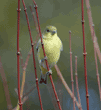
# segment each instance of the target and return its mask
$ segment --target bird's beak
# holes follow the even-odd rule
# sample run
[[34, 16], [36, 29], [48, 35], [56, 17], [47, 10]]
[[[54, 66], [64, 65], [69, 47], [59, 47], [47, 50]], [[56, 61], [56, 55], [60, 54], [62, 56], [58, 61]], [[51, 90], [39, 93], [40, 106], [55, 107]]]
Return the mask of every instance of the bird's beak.
[[57, 31], [52, 31], [52, 35], [54, 35], [56, 32]]

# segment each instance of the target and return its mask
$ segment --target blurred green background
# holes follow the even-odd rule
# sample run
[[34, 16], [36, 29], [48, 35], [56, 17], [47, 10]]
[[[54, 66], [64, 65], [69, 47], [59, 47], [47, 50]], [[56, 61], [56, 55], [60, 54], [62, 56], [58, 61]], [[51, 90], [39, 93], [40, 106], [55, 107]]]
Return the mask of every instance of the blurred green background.
[[[72, 41], [73, 63], [73, 73], [75, 73], [74, 68], [75, 70], [75, 55], [78, 56], [78, 71], [79, 85], [81, 100], [81, 102], [83, 110], [86, 110], [85, 86], [83, 60], [83, 39], [82, 35], [81, 14], [81, 1], [75, 0], [36, 0], [38, 7], [39, 18], [40, 22], [41, 29], [42, 33], [47, 25], [53, 25], [57, 27], [58, 36], [59, 36], [63, 43], [63, 51], [61, 54], [60, 61], [59, 59], [58, 65], [66, 81], [70, 88], [71, 88], [70, 64], [69, 45], [69, 30], [73, 31], [72, 32]], [[0, 4], [0, 53], [1, 59], [3, 66], [7, 79], [7, 83], [9, 87], [10, 96], [13, 108], [14, 107], [15, 107], [17, 103], [18, 98], [16, 93], [15, 93], [14, 89], [17, 88], [17, 59], [16, 52], [17, 24], [17, 0], [3, 0]], [[93, 44], [91, 36], [87, 14], [86, 6], [84, 3], [85, 34], [86, 41], [87, 61], [87, 70], [88, 80], [89, 96], [90, 94], [89, 101], [89, 106], [90, 110], [100, 110], [101, 108], [97, 82], [96, 73]], [[20, 27], [20, 46], [22, 53], [24, 63], [31, 47], [28, 29], [25, 15], [23, 6], [21, 0]], [[100, 49], [101, 49], [101, 15], [101, 1], [99, 0], [90, 0], [91, 9], [92, 13], [93, 21], [95, 25], [95, 30], [99, 45]], [[54, 107], [53, 107], [51, 98], [47, 89], [45, 85], [39, 85], [40, 89], [44, 110], [54, 110]], [[32, 54], [31, 56], [27, 67], [26, 74], [26, 81], [28, 88], [27, 92], [35, 83], [34, 67], [33, 65]], [[29, 99], [29, 104], [30, 110], [40, 110], [40, 105], [37, 93], [37, 89], [36, 89], [30, 94]], [[63, 110], [72, 110], [72, 101], [68, 93], [65, 89], [63, 85], [62, 87], [62, 96], [63, 94], [62, 102]], [[35, 27], [29, 7], [29, 5], [33, 5], [33, 4], [32, 0], [25, 0], [25, 2], [29, 19], [32, 34], [33, 40], [34, 41], [35, 41], [35, 37], [37, 34]], [[4, 91], [3, 84], [1, 76], [0, 77], [0, 110], [7, 110], [7, 105], [5, 96]], [[55, 70], [53, 70], [53, 78], [56, 88], [56, 89], [58, 93], [57, 84], [57, 76]], [[40, 78], [40, 74], [37, 57], [36, 57], [36, 61], [37, 67], [38, 78]], [[101, 72], [101, 70], [99, 61], [98, 60], [99, 70], [99, 75]], [[23, 106], [23, 109], [26, 110], [26, 102]], [[21, 77], [22, 75], [22, 68], [20, 68]], [[50, 83], [49, 79], [47, 83]], [[75, 90], [75, 96], [76, 94], [76, 88]], [[36, 55], [36, 51], [35, 50], [35, 55]], [[34, 8], [33, 9], [35, 12]]]

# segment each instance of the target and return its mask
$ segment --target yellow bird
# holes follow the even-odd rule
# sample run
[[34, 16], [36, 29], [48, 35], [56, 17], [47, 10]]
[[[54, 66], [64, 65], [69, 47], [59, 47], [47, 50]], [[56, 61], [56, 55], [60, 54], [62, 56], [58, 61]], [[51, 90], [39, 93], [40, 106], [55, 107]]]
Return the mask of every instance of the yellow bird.
[[[60, 57], [60, 54], [63, 49], [62, 41], [60, 39], [57, 34], [57, 28], [54, 26], [47, 26], [42, 35], [42, 38], [44, 46], [45, 52], [46, 54], [49, 67], [50, 71], [51, 69], [58, 61]], [[44, 56], [43, 51], [41, 44], [41, 39], [38, 40], [40, 41], [38, 41], [36, 49], [37, 49], [37, 55], [38, 59], [41, 72], [41, 77], [39, 82], [40, 84], [42, 83], [47, 84], [47, 75], [48, 71], [46, 65]]]

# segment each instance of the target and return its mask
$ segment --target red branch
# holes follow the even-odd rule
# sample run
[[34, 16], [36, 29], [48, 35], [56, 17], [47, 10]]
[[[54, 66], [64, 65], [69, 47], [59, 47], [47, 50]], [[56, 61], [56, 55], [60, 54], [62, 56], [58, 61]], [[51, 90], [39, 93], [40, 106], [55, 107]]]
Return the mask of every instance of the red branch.
[[8, 110], [12, 110], [12, 106], [10, 98], [9, 89], [8, 88], [6, 76], [4, 71], [3, 66], [1, 60], [1, 55], [0, 57], [0, 70], [1, 76], [3, 83], [4, 90], [7, 103], [7, 108]]
[[26, 8], [24, 1], [25, 0], [22, 0], [22, 1], [24, 8], [25, 13], [28, 26], [28, 28], [30, 36], [31, 43], [33, 56], [33, 60], [35, 73], [36, 83], [37, 88], [38, 92], [39, 99], [41, 107], [41, 110], [43, 110], [42, 104], [41, 97], [39, 89], [38, 80], [37, 76], [36, 65], [34, 51], [34, 46], [32, 38], [31, 33], [29, 22], [27, 13]]
[[87, 53], [86, 52], [85, 39], [84, 26], [84, 2], [85, 1], [81, 0], [81, 4], [82, 16], [82, 25], [83, 39], [83, 49], [84, 63], [84, 68], [85, 76], [85, 80], [86, 94], [86, 100], [87, 106], [87, 110], [89, 110], [89, 96], [88, 91], [87, 78], [87, 73], [86, 60], [86, 55]]
[[97, 54], [96, 49], [95, 45], [96, 47], [95, 42], [95, 36], [94, 27], [94, 23], [92, 27], [93, 27], [93, 37], [92, 35], [93, 40], [94, 52], [95, 59], [96, 71], [97, 81], [99, 90], [100, 100], [101, 102], [101, 94], [100, 81], [98, 69], [97, 58], [96, 52]]
[[19, 27], [20, 21], [20, 10], [21, 12], [20, 5], [20, 0], [18, 0], [18, 6], [17, 13], [18, 11], [17, 22], [17, 75], [18, 79], [17, 77], [18, 81], [18, 94], [19, 102], [19, 106], [20, 110], [22, 110], [22, 106], [20, 92], [20, 74], [19, 61], [20, 54], [19, 47], [19, 29], [20, 25]]
[[[91, 9], [90, 5], [89, 0], [85, 0], [86, 5], [87, 9], [87, 12], [89, 23], [91, 34], [92, 37], [93, 35], [93, 26], [92, 28], [93, 21], [92, 16]], [[95, 36], [95, 40], [94, 38], [95, 42], [96, 52], [99, 59], [101, 65], [101, 54], [99, 46], [97, 40], [96, 33], [94, 36]], [[93, 36], [92, 38], [93, 41]]]
[[[41, 42], [43, 50], [44, 55], [45, 59], [46, 57], [44, 46], [42, 39], [41, 29], [40, 28], [39, 19], [38, 15], [37, 6], [34, 0], [33, 1], [33, 2], [35, 6], [36, 13], [38, 24], [40, 37], [41, 38]], [[59, 99], [58, 98], [55, 88], [52, 77], [51, 73], [49, 71], [49, 75], [52, 86], [56, 99], [59, 107], [59, 110], [62, 110]], [[49, 66], [46, 58], [45, 60], [47, 68], [48, 72], [49, 70]]]
[[[81, 105], [79, 90], [78, 81], [77, 68], [77, 56], [75, 56], [75, 75], [76, 85], [77, 93], [79, 104]], [[79, 110], [82, 110], [82, 107], [80, 106], [80, 107]]]
[[[72, 90], [74, 96], [74, 87], [73, 72], [72, 63], [72, 58], [71, 45], [71, 31], [69, 31], [69, 42], [70, 54], [70, 65], [71, 77]], [[74, 97], [73, 98], [73, 110], [75, 110], [75, 104]]]
[[57, 72], [57, 74], [62, 82], [67, 91], [70, 95], [73, 100], [74, 97], [74, 100], [78, 108], [82, 107], [81, 106], [78, 102], [76, 98], [69, 87], [62, 75], [62, 74], [59, 69], [59, 68], [55, 63], [55, 66], [54, 66]]

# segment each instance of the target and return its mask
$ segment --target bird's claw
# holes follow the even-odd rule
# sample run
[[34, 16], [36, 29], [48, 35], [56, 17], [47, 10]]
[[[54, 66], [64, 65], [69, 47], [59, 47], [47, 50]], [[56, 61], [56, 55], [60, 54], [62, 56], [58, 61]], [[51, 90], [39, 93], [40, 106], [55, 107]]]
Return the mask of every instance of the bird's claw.
[[47, 73], [47, 75], [52, 74], [52, 70], [50, 69]]
[[41, 65], [43, 61], [44, 63], [44, 60], [47, 60], [47, 56], [46, 55], [43, 59], [39, 60], [39, 64]]

